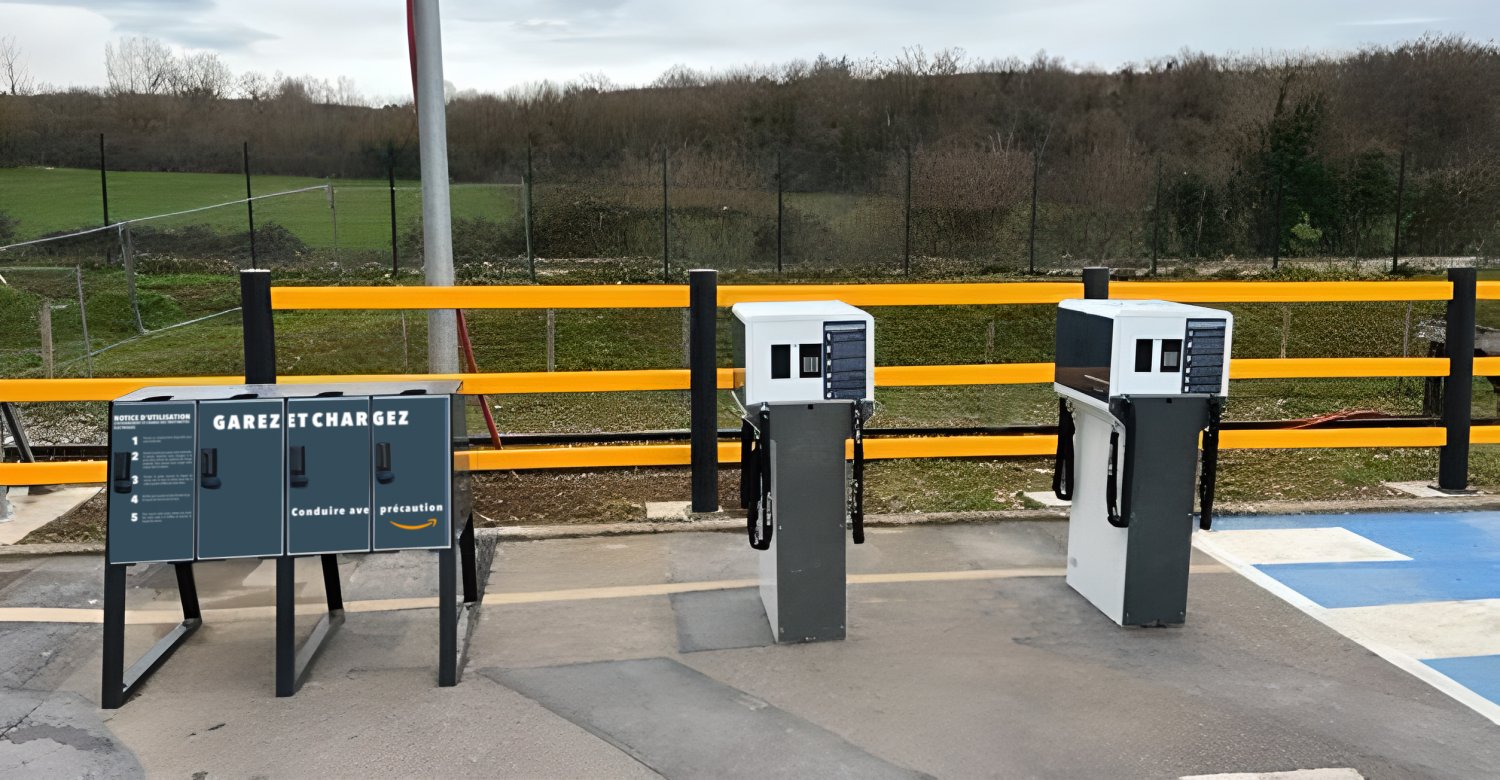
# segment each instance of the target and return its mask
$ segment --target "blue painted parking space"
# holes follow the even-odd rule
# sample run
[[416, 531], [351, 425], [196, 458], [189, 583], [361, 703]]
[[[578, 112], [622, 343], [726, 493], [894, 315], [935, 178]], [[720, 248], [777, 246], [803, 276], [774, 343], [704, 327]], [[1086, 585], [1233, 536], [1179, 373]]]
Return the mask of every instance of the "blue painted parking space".
[[1199, 544], [1225, 561], [1340, 632], [1500, 723], [1500, 512], [1256, 516], [1222, 517]]

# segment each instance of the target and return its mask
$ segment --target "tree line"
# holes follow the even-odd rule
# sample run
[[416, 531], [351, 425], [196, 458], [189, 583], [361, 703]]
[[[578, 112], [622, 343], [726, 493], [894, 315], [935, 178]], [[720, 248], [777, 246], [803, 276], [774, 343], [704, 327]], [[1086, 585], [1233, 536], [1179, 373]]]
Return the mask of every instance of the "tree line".
[[[518, 182], [530, 171], [544, 200], [548, 183], [568, 183], [568, 198], [586, 189], [624, 209], [656, 209], [659, 197], [620, 194], [659, 186], [663, 157], [673, 186], [693, 198], [741, 211], [733, 193], [822, 192], [902, 198], [909, 185], [922, 253], [964, 253], [1022, 229], [1036, 188], [1039, 229], [1056, 239], [1054, 252], [1096, 257], [1172, 254], [1185, 257], [1390, 254], [1399, 239], [1405, 254], [1490, 254], [1500, 233], [1500, 48], [1454, 35], [1430, 37], [1339, 54], [1236, 57], [1187, 52], [1107, 72], [1072, 68], [1054, 57], [981, 61], [956, 50], [910, 50], [888, 61], [833, 58], [707, 73], [677, 66], [646, 87], [621, 88], [600, 75], [566, 84], [540, 83], [495, 94], [449, 91], [450, 172], [458, 182]], [[113, 169], [236, 172], [241, 141], [250, 142], [255, 172], [330, 177], [416, 176], [416, 131], [411, 101], [372, 106], [349, 81], [231, 73], [211, 55], [179, 55], [149, 39], [128, 39], [108, 49], [109, 87], [0, 95], [0, 165], [96, 166], [98, 132], [107, 134]]]

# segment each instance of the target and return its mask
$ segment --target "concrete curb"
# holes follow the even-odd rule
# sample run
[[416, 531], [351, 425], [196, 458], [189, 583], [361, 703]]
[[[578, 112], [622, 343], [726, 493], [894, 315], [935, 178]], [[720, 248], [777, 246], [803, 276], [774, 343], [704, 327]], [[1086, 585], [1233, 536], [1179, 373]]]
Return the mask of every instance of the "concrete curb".
[[[1405, 498], [1316, 501], [1269, 501], [1229, 503], [1219, 507], [1222, 516], [1293, 514], [1346, 514], [1364, 512], [1432, 512], [1500, 510], [1500, 495], [1483, 494], [1433, 498]], [[682, 532], [744, 532], [744, 518], [720, 513], [694, 515], [682, 521], [638, 521], [596, 524], [572, 524], [489, 527], [475, 529], [478, 536], [499, 541], [532, 541]], [[1068, 515], [1066, 508], [1016, 510], [882, 514], [867, 516], [867, 525], [878, 528], [975, 522], [997, 522], [1021, 520], [1065, 520]], [[49, 543], [0, 546], [0, 557], [93, 554], [103, 554], [103, 543]], [[479, 515], [482, 521], [494, 522], [492, 518]]]

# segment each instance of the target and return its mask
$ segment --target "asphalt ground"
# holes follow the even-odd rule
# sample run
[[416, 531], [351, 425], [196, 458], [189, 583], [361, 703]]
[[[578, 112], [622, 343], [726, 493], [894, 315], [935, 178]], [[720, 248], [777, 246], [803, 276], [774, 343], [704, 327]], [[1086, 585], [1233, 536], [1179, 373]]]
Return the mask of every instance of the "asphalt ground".
[[[1212, 558], [1195, 552], [1186, 626], [1122, 630], [1067, 587], [1063, 579], [1065, 523], [1014, 522], [872, 529], [866, 545], [849, 547], [848, 640], [804, 645], [772, 645], [752, 590], [756, 561], [741, 534], [700, 532], [502, 543], [495, 547], [462, 681], [456, 688], [437, 688], [436, 559], [428, 552], [344, 557], [341, 569], [350, 613], [295, 698], [273, 697], [272, 563], [237, 561], [198, 565], [205, 624], [122, 710], [98, 711], [101, 561], [97, 556], [0, 557], [0, 621], [0, 664], [0, 775], [93, 776], [922, 777], [1166, 777], [1349, 767], [1366, 777], [1500, 777], [1500, 749], [1490, 720]], [[135, 567], [130, 575], [128, 653], [139, 654], [170, 626], [177, 598], [168, 567]], [[310, 631], [323, 595], [318, 569], [312, 560], [298, 562], [300, 629]]]

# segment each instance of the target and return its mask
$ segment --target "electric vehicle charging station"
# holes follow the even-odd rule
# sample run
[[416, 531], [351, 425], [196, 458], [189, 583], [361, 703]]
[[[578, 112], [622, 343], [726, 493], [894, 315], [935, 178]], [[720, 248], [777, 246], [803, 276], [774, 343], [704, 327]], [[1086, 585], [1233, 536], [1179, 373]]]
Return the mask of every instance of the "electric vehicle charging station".
[[[776, 642], [804, 642], [842, 639], [846, 634], [846, 526], [852, 529], [854, 544], [863, 544], [863, 427], [873, 410], [874, 322], [868, 313], [839, 301], [745, 303], [734, 304], [735, 396], [744, 411], [741, 436], [741, 505], [746, 509], [749, 545], [759, 552], [759, 593]], [[853, 440], [853, 461], [846, 460], [846, 441]]]
[[[1127, 626], [1178, 625], [1185, 622], [1195, 483], [1199, 486], [1199, 526], [1206, 531], [1211, 525], [1220, 418], [1227, 391], [1233, 316], [1225, 311], [1162, 301], [1092, 300], [1062, 300], [1057, 315], [1055, 389], [1060, 396], [1057, 460], [1053, 488], [1060, 499], [1071, 500], [1066, 582], [1118, 624]], [[1200, 432], [1202, 436], [1202, 477], [1198, 478]]]
[[[462, 553], [465, 604], [477, 602], [468, 471], [455, 464], [455, 454], [469, 446], [458, 382], [406, 382], [312, 385], [255, 385], [144, 388], [111, 402], [107, 510], [103, 707], [115, 708], [202, 623], [192, 564], [234, 558], [277, 559], [277, 695], [291, 696], [325, 640], [344, 618], [335, 554], [435, 549], [440, 556], [440, 685], [456, 683], [458, 621], [451, 608], [456, 553]], [[125, 567], [146, 562], [175, 565], [185, 620], [128, 671], [123, 668]], [[302, 650], [292, 659], [293, 557], [321, 555], [329, 610]]]

